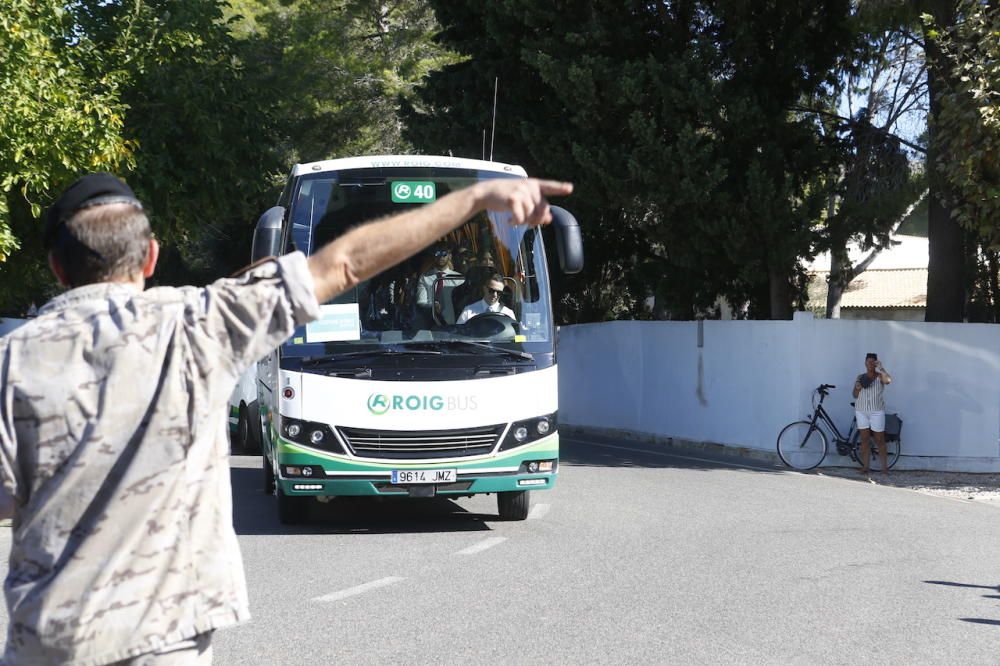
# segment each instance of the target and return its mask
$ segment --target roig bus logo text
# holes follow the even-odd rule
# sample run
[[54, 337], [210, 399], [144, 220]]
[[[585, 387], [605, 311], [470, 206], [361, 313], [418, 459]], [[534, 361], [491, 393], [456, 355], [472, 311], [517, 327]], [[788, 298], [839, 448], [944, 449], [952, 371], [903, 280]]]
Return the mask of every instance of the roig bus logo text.
[[383, 415], [390, 411], [464, 411], [477, 409], [477, 402], [475, 396], [467, 396], [413, 395], [404, 395], [373, 393], [368, 398], [367, 405], [370, 412], [375, 415]]

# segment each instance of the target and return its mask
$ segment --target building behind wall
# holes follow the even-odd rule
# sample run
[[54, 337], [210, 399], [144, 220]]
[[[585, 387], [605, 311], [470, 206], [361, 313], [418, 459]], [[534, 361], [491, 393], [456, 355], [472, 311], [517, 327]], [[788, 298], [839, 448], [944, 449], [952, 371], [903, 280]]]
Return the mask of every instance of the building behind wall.
[[[840, 317], [844, 319], [865, 319], [915, 321], [924, 321], [926, 306], [928, 249], [927, 237], [898, 235], [893, 238], [898, 244], [879, 253], [867, 269], [852, 280], [842, 295]], [[818, 317], [825, 316], [830, 260], [829, 254], [822, 254], [809, 265], [809, 309]], [[851, 248], [849, 255], [853, 263], [857, 263], [866, 256], [858, 248]]]

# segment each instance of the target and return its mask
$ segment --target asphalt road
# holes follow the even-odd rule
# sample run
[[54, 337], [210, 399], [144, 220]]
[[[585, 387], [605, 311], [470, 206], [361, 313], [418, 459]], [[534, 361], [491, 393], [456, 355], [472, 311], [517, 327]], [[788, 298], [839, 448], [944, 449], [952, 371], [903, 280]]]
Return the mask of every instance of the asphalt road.
[[[387, 503], [335, 501], [320, 508], [313, 524], [293, 529], [279, 525], [273, 499], [260, 493], [259, 457], [233, 458], [234, 520], [245, 558], [254, 621], [215, 634], [215, 664], [385, 663], [573, 663], [784, 664], [901, 663], [994, 664], [1000, 661], [999, 508], [843, 479], [793, 473], [756, 463], [683, 452], [649, 451], [631, 442], [564, 440], [561, 476], [554, 490], [534, 493], [531, 516], [524, 522], [499, 522], [493, 497]], [[9, 529], [0, 530], [0, 549], [9, 544]]]

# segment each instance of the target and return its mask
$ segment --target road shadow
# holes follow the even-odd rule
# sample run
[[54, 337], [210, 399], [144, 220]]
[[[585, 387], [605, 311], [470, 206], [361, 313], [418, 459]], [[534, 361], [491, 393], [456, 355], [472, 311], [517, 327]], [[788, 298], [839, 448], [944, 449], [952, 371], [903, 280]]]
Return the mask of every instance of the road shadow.
[[[986, 585], [934, 580], [925, 580], [924, 583], [941, 586], [978, 589], [1000, 592], [1000, 585]], [[960, 621], [970, 623], [994, 626], [1000, 626], [1000, 620], [983, 618], [956, 618]], [[1000, 598], [998, 595], [981, 595], [986, 599], [995, 599]]]
[[1000, 585], [986, 585], [963, 583], [949, 581], [927, 580], [923, 583], [943, 586], [956, 587], [970, 588], [985, 589], [1000, 592]]
[[980, 618], [959, 618], [961, 621], [970, 623], [990, 625], [996, 626], [1000, 626], [1000, 620], [995, 620]]
[[640, 441], [624, 438], [620, 439], [606, 436], [595, 436], [561, 435], [560, 444], [560, 464], [590, 467], [663, 468], [707, 470], [739, 468], [762, 473], [784, 472], [789, 470], [768, 461], [715, 451], [709, 448], [694, 449]]
[[279, 522], [276, 498], [263, 492], [261, 470], [237, 467], [230, 468], [233, 497], [233, 523], [237, 535], [328, 534], [374, 534], [491, 531], [489, 523], [498, 519], [497, 515], [476, 513], [466, 510], [455, 501], [441, 497], [425, 499], [391, 498], [334, 498], [328, 503], [310, 502], [306, 523], [299, 525], [284, 525]]

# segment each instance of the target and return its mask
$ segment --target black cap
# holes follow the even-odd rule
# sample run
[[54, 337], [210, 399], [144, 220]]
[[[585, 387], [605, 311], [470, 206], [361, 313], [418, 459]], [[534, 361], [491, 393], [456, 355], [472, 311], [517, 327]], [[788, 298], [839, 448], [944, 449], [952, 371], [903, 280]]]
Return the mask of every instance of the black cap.
[[876, 353], [867, 353], [866, 356], [866, 360], [870, 358], [873, 359], [877, 360], [877, 358], [878, 358]]
[[54, 245], [60, 228], [78, 211], [93, 206], [116, 203], [128, 203], [140, 210], [143, 206], [129, 186], [110, 173], [92, 173], [82, 177], [69, 186], [49, 208], [45, 216], [45, 247], [50, 248]]

